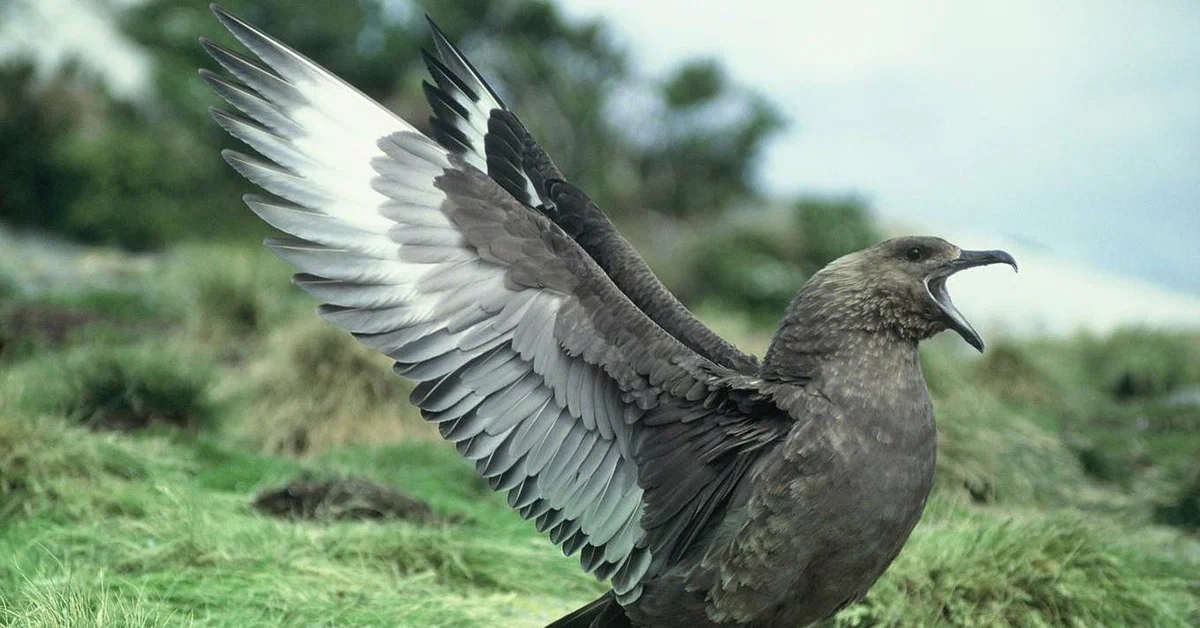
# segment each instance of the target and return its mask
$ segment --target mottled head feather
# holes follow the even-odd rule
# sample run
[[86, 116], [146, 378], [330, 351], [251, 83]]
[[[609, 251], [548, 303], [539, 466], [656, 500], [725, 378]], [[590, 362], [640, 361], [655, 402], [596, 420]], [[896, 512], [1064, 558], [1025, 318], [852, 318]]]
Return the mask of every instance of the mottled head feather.
[[785, 366], [778, 362], [833, 353], [846, 344], [850, 336], [870, 335], [900, 343], [916, 343], [946, 329], [945, 317], [926, 289], [925, 279], [933, 269], [958, 257], [962, 249], [942, 239], [934, 237], [904, 237], [885, 241], [869, 248], [846, 255], [832, 262], [812, 277], [792, 302], [765, 360], [775, 370]]
[[905, 340], [919, 341], [930, 337], [947, 328], [942, 313], [928, 293], [924, 280], [933, 269], [958, 257], [960, 248], [940, 238], [932, 237], [904, 237], [886, 241], [870, 248], [847, 255], [834, 261], [815, 275], [799, 296], [800, 312], [831, 331], [856, 329], [876, 333], [889, 334]]

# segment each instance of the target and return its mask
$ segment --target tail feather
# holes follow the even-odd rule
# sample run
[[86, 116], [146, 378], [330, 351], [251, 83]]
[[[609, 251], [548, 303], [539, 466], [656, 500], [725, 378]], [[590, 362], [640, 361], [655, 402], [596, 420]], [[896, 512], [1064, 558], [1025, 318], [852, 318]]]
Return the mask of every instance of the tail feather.
[[596, 600], [549, 624], [546, 628], [632, 628], [632, 624], [622, 608], [615, 598], [614, 594], [610, 591]]

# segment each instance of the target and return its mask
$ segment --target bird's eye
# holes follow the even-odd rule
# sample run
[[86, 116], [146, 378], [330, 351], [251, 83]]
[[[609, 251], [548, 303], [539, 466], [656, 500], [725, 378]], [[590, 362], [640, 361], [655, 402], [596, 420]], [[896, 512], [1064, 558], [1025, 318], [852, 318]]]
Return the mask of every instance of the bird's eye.
[[916, 262], [921, 260], [925, 251], [920, 247], [915, 246], [910, 248], [906, 252], [906, 259], [912, 262]]

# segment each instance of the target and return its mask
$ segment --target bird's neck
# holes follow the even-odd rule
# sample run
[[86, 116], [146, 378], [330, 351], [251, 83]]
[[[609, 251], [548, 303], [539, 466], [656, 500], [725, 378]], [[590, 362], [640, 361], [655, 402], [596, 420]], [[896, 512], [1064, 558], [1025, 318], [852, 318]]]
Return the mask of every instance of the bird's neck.
[[768, 380], [801, 383], [820, 381], [836, 381], [845, 385], [858, 380], [890, 383], [907, 387], [921, 377], [917, 346], [917, 341], [878, 330], [851, 328], [830, 329], [823, 325], [814, 325], [809, 321], [793, 319], [787, 322], [777, 333], [764, 360], [760, 373], [761, 377]]
[[848, 329], [835, 333], [820, 334], [796, 320], [792, 329], [780, 329], [760, 371], [762, 379], [795, 383], [838, 409], [838, 415], [846, 419], [846, 423], [899, 450], [912, 449], [924, 455], [934, 442], [934, 419], [933, 408], [920, 365], [917, 341], [872, 331]]
[[793, 300], [771, 344], [760, 371], [764, 379], [802, 384], [822, 383], [854, 388], [859, 384], [899, 388], [912, 393], [926, 391], [920, 368], [917, 347], [919, 338], [897, 332], [886, 316], [880, 316], [878, 299], [863, 289], [830, 280], [819, 273]]
[[919, 361], [918, 339], [891, 331], [891, 327], [865, 315], [864, 299], [846, 290], [838, 290], [836, 296], [824, 293], [822, 284], [809, 285], [790, 305], [783, 323], [776, 334], [761, 367], [760, 376], [766, 380], [796, 384], [831, 402], [849, 417], [887, 417], [886, 427], [907, 441], [920, 442], [933, 429], [933, 411]]

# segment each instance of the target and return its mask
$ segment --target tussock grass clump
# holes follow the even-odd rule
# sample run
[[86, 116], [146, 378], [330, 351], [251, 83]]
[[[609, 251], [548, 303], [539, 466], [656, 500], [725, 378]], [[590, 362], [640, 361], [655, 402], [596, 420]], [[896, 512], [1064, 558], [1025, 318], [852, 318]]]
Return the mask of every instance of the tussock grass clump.
[[1193, 470], [1191, 477], [1180, 483], [1174, 494], [1168, 496], [1170, 501], [1165, 504], [1160, 504], [1155, 510], [1155, 520], [1162, 523], [1200, 531], [1200, 470]]
[[68, 415], [90, 428], [129, 431], [160, 425], [195, 430], [207, 425], [214, 415], [207, 393], [213, 377], [213, 369], [191, 358], [162, 352], [156, 348], [138, 347], [99, 351], [83, 356], [75, 355], [65, 376], [70, 386], [70, 395], [61, 401]]
[[1200, 340], [1184, 334], [1175, 334], [1135, 328], [1122, 330], [1102, 340], [1086, 340], [1082, 342], [1081, 359], [1088, 365], [1095, 381], [1117, 400], [1146, 399], [1162, 396], [1187, 384], [1200, 384]]
[[202, 355], [187, 352], [159, 344], [116, 346], [101, 343], [77, 347], [62, 353], [49, 353], [28, 361], [5, 375], [8, 393], [20, 407], [30, 411], [65, 415], [79, 423], [96, 429], [135, 430], [159, 425], [195, 431], [207, 426], [215, 416], [215, 408], [210, 398], [209, 389], [215, 376], [214, 365]]
[[150, 441], [136, 445], [112, 436], [92, 434], [58, 416], [19, 416], [6, 408], [0, 410], [0, 520], [10, 517], [31, 516], [51, 510], [65, 514], [71, 518], [92, 516], [95, 508], [113, 512], [135, 507], [125, 501], [120, 485], [147, 479], [163, 469], [177, 469], [185, 464], [182, 459], [165, 454], [161, 443]]
[[939, 434], [938, 465], [936, 479], [939, 488], [955, 492], [965, 491], [976, 503], [1056, 503], [1076, 500], [1087, 488], [1087, 482], [1076, 456], [1062, 441], [1038, 426], [1031, 418], [1003, 404], [989, 394], [966, 387], [945, 395], [936, 405]]
[[433, 438], [436, 434], [407, 400], [413, 385], [391, 372], [391, 360], [360, 344], [347, 334], [315, 318], [302, 320], [269, 336], [263, 344], [263, 353], [249, 364], [248, 373], [252, 403], [232, 427], [242, 440], [263, 451], [292, 455], [309, 455], [325, 451], [335, 446], [351, 444], [390, 444], [413, 438]]
[[99, 337], [130, 341], [150, 333], [168, 330], [174, 322], [168, 308], [149, 291], [129, 289], [98, 288], [47, 291], [33, 296], [23, 296], [7, 301], [0, 297], [0, 360], [10, 362], [85, 342], [92, 342]]
[[163, 288], [183, 309], [183, 313], [193, 330], [203, 334], [230, 335], [239, 336], [263, 331], [269, 324], [277, 324], [302, 308], [295, 307], [304, 301], [302, 293], [292, 286], [286, 266], [268, 251], [259, 246], [204, 245], [180, 247], [173, 251], [162, 274]]
[[0, 361], [10, 361], [26, 357], [40, 350], [64, 346], [74, 331], [95, 323], [98, 317], [87, 312], [41, 305], [21, 304], [0, 310]]
[[1009, 520], [961, 513], [951, 518], [923, 522], [897, 561], [862, 602], [839, 615], [831, 624], [842, 626], [980, 626], [1013, 627], [1067, 626], [1192, 626], [1200, 609], [1194, 574], [1199, 565], [1174, 557], [1153, 545], [1139, 545], [1115, 530], [1087, 526], [1075, 516], [1057, 516]]
[[988, 348], [982, 358], [973, 362], [967, 372], [969, 382], [992, 393], [1005, 402], [1053, 416], [1053, 424], [1058, 425], [1064, 418], [1082, 416], [1093, 412], [1102, 400], [1097, 398], [1098, 392], [1087, 387], [1087, 367], [1080, 359], [1074, 346], [1044, 346], [1036, 344], [1001, 341]]
[[0, 596], [0, 626], [36, 626], [44, 628], [92, 628], [111, 627], [148, 628], [192, 625], [191, 618], [174, 612], [164, 611], [156, 605], [148, 603], [140, 596], [119, 594], [110, 588], [101, 575], [98, 583], [83, 583], [71, 574], [51, 576], [32, 576], [24, 580], [17, 589]]
[[[1105, 340], [1083, 337], [1065, 341], [997, 342], [982, 359], [967, 361], [947, 351], [926, 351], [922, 360], [939, 413], [946, 478], [963, 482], [979, 501], [991, 501], [986, 489], [981, 495], [979, 477], [995, 477], [996, 470], [1029, 486], [1049, 489], [1048, 495], [1078, 496], [1083, 489], [1094, 488], [1083, 501], [1122, 502], [1120, 507], [1144, 520], [1155, 505], [1173, 497], [1181, 470], [1190, 469], [1200, 452], [1200, 413], [1183, 392], [1177, 400], [1163, 396], [1169, 390], [1184, 390], [1195, 381], [1192, 372], [1200, 367], [1197, 336], [1177, 333], [1125, 331]], [[1079, 482], [1075, 472], [1065, 473], [1064, 450], [1074, 456], [1086, 479], [1100, 480], [1099, 486]], [[1134, 364], [1159, 364], [1143, 372], [1160, 374], [1146, 378], [1126, 376]], [[1151, 382], [1132, 386], [1137, 394], [1128, 397], [1116, 390], [1121, 380]], [[1126, 355], [1125, 351], [1131, 337], [1146, 341]], [[1111, 367], [1123, 375], [1107, 379], [1100, 375]], [[1136, 357], [1139, 353], [1159, 351], [1160, 346], [1164, 356]], [[1122, 498], [1113, 489], [1128, 493]]]
[[204, 399], [206, 382], [193, 373], [184, 373], [174, 369], [174, 365], [164, 368], [167, 362], [146, 362], [128, 361], [115, 357], [88, 364], [75, 372], [74, 387], [78, 394], [69, 407], [69, 413], [89, 427], [130, 431], [160, 424], [193, 430], [211, 414]]

